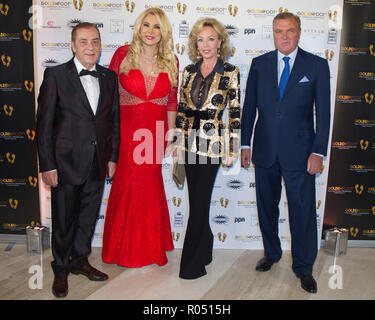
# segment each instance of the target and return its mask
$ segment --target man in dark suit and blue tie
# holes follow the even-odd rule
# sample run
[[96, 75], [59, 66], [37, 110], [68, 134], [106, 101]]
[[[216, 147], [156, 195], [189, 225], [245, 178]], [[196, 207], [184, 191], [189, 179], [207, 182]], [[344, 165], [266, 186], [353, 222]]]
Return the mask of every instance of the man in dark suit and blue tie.
[[101, 42], [99, 30], [93, 24], [85, 22], [77, 25], [72, 31], [71, 45], [74, 57], [66, 63], [45, 70], [43, 81], [38, 99], [37, 124], [37, 139], [40, 171], [45, 184], [51, 186], [52, 226], [52, 253], [55, 260], [51, 263], [55, 277], [51, 291], [57, 298], [65, 297], [68, 293], [68, 273], [81, 274], [93, 281], [105, 281], [109, 276], [91, 266], [87, 260], [91, 250], [91, 241], [100, 207], [105, 177], [113, 178], [119, 153], [120, 131], [120, 121], [117, 77], [114, 72], [97, 64], [101, 50]]
[[[321, 171], [323, 158], [326, 154], [330, 127], [330, 74], [328, 64], [326, 60], [305, 51], [298, 47], [301, 30], [299, 17], [291, 13], [281, 13], [274, 18], [273, 25], [274, 42], [277, 49], [253, 59], [247, 82], [245, 102], [243, 108], [241, 142], [242, 146], [241, 159], [243, 167], [249, 167], [251, 158], [255, 166], [257, 207], [264, 248], [264, 256], [257, 264], [256, 271], [268, 271], [275, 262], [279, 261], [282, 255], [281, 243], [278, 234], [279, 212], [278, 206], [280, 201], [282, 186], [281, 182], [284, 178], [288, 203], [291, 238], [292, 268], [297, 277], [300, 278], [302, 288], [311, 293], [317, 293], [317, 284], [312, 275], [313, 265], [317, 255], [317, 229], [315, 195], [315, 174]], [[258, 118], [255, 126], [252, 153], [250, 147], [254, 123], [258, 113]], [[314, 126], [314, 104], [316, 124]]]

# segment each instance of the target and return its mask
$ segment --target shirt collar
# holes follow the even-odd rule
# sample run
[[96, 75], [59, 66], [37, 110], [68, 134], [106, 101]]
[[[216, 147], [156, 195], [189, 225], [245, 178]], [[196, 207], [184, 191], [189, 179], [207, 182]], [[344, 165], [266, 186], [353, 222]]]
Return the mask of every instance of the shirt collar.
[[[74, 62], [78, 73], [79, 74], [81, 70], [86, 69], [78, 60], [75, 56], [74, 58]], [[90, 71], [96, 70], [96, 65], [95, 65], [90, 69], [88, 70]]]
[[[224, 63], [222, 59], [220, 58], [219, 57], [214, 67], [212, 72], [210, 73], [218, 73], [222, 75], [224, 74]], [[197, 70], [198, 74], [201, 74], [200, 67], [203, 61], [203, 59], [202, 59], [198, 61], [196, 65], [197, 65]]]
[[[288, 56], [291, 60], [295, 61], [298, 50], [298, 45], [295, 50], [291, 52]], [[287, 56], [283, 54], [279, 51], [279, 50], [277, 51], [278, 57], [278, 61], [282, 60], [284, 56], [285, 57]]]

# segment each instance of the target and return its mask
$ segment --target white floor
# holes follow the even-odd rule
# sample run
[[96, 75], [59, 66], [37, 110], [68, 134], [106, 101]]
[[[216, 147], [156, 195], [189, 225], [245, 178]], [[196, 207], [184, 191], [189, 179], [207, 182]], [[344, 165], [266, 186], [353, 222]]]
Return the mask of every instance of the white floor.
[[[313, 274], [318, 284], [318, 294], [309, 294], [300, 287], [300, 280], [296, 278], [291, 269], [290, 251], [285, 251], [282, 258], [269, 272], [262, 273], [254, 271], [256, 263], [263, 255], [263, 250], [214, 250], [214, 260], [207, 268], [208, 275], [196, 280], [183, 280], [178, 277], [181, 249], [176, 249], [168, 253], [169, 263], [162, 267], [152, 265], [141, 268], [128, 268], [102, 263], [101, 258], [101, 248], [94, 248], [90, 258], [90, 264], [109, 275], [109, 280], [102, 282], [93, 282], [81, 275], [69, 275], [69, 293], [65, 300], [213, 300], [375, 300], [375, 248], [348, 248], [346, 255], [335, 259], [321, 248], [314, 266]], [[26, 244], [17, 244], [10, 246], [5, 243], [0, 243], [0, 300], [56, 300], [51, 291], [53, 275], [50, 265], [52, 259], [50, 250], [46, 250], [42, 255], [26, 253]], [[42, 270], [42, 280], [38, 275], [37, 270]]]

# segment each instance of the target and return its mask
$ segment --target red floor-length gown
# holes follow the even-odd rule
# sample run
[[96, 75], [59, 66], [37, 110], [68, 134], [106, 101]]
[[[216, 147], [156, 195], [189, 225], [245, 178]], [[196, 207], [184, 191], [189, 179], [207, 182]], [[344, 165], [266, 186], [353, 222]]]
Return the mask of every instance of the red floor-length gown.
[[[172, 239], [168, 208], [164, 188], [161, 165], [166, 143], [164, 139], [168, 128], [167, 111], [177, 109], [177, 88], [172, 88], [167, 73], [160, 73], [156, 76], [146, 76], [139, 70], [130, 70], [126, 75], [118, 72], [121, 63], [128, 51], [129, 46], [118, 48], [113, 57], [109, 68], [118, 73], [119, 81], [121, 132], [120, 152], [108, 202], [104, 228], [102, 258], [104, 262], [129, 267], [140, 267], [152, 264], [165, 265], [167, 261], [166, 252], [174, 248]], [[141, 164], [143, 159], [146, 163]]]

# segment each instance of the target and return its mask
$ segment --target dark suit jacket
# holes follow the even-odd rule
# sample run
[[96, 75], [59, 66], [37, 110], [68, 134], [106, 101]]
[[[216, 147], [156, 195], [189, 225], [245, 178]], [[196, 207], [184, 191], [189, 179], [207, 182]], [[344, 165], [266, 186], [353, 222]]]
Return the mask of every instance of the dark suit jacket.
[[[258, 110], [258, 119], [255, 127], [252, 154], [252, 160], [255, 165], [267, 168], [272, 166], [277, 156], [282, 167], [287, 170], [306, 170], [308, 157], [312, 153], [326, 154], [329, 134], [330, 120], [330, 74], [328, 64], [326, 60], [299, 48], [282, 100], [278, 103], [277, 50], [268, 53], [253, 59], [248, 77], [242, 119], [241, 145], [250, 145], [255, 118]], [[316, 131], [314, 127], [314, 102], [316, 111]]]
[[68, 62], [58, 66], [46, 69], [38, 100], [37, 123], [37, 138], [40, 172], [57, 169], [59, 183], [80, 184], [86, 180], [89, 174], [95, 151], [98, 157], [100, 168], [100, 178], [105, 179], [108, 161], [117, 162], [119, 150], [120, 135], [119, 118], [118, 83], [116, 73], [99, 65], [95, 66], [99, 74], [100, 94], [96, 114], [93, 113], [81, 82], [73, 59]]

